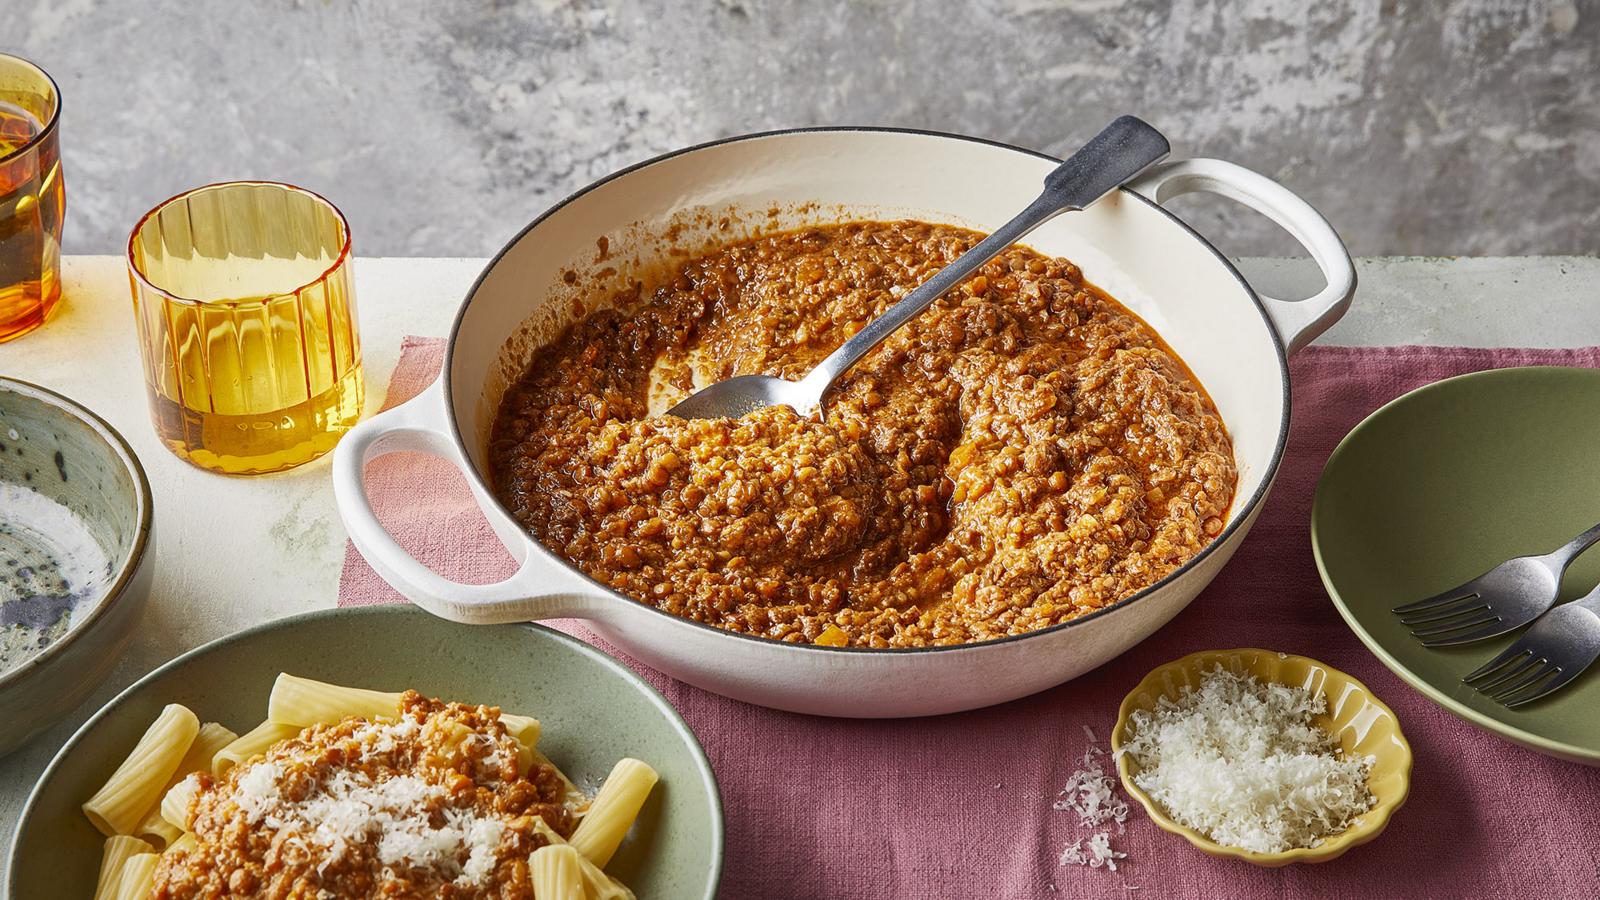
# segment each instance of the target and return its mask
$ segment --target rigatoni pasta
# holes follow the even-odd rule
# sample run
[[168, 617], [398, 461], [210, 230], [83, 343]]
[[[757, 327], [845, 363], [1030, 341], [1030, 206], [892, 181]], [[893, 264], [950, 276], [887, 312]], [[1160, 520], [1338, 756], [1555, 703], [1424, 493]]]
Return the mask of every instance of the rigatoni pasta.
[[[168, 780], [163, 791], [163, 798], [179, 782], [193, 772], [210, 770], [215, 754], [238, 738], [234, 732], [216, 722], [203, 723], [175, 772]], [[163, 815], [162, 803], [158, 801], [145, 815], [132, 834], [155, 845], [156, 849], [165, 848], [182, 835], [181, 822], [171, 821]]]
[[133, 831], [133, 836], [149, 843], [156, 850], [164, 849], [179, 838], [183, 832], [181, 828], [164, 818], [161, 811], [161, 806], [159, 802], [156, 806], [151, 808]]
[[119, 891], [123, 866], [133, 856], [144, 853], [152, 853], [157, 849], [145, 841], [134, 837], [123, 835], [113, 835], [104, 841], [101, 863], [93, 900], [113, 900]]
[[226, 745], [214, 755], [210, 769], [216, 775], [222, 775], [232, 766], [266, 751], [270, 747], [299, 733], [301, 728], [269, 721], [262, 723]]
[[569, 845], [551, 844], [538, 849], [531, 855], [529, 866], [534, 896], [540, 900], [587, 900], [584, 882], [579, 862], [580, 854]]
[[[619, 881], [608, 874], [580, 853], [578, 859], [585, 884], [587, 900], [637, 900], [632, 891]], [[541, 821], [535, 823], [535, 828], [552, 844], [567, 844], [566, 839], [556, 833]]]
[[588, 811], [591, 801], [588, 795], [573, 783], [540, 751], [535, 748], [530, 753], [533, 763], [550, 766], [554, 768], [562, 783], [564, 791], [564, 803], [575, 809], [581, 814]]
[[[635, 759], [619, 762], [592, 800], [538, 750], [540, 720], [491, 707], [431, 700], [413, 691], [390, 693], [333, 685], [285, 674], [278, 677], [268, 702], [268, 719], [239, 737], [214, 722], [201, 726], [189, 710], [169, 706], [129, 758], [157, 761], [156, 776], [136, 779], [122, 769], [94, 799], [94, 811], [114, 829], [134, 816], [122, 808], [140, 806], [132, 825], [152, 840], [121, 836], [107, 840], [98, 898], [146, 897], [152, 890], [170, 900], [222, 896], [434, 896], [444, 891], [461, 900], [634, 900], [631, 890], [603, 871], [658, 778], [653, 768]], [[286, 855], [270, 848], [293, 847]]]
[[233, 731], [217, 722], [207, 722], [202, 724], [195, 738], [167, 787], [193, 772], [210, 771], [214, 757], [217, 753], [235, 741], [239, 736]]
[[116, 893], [112, 895], [117, 900], [146, 900], [152, 888], [154, 875], [160, 858], [158, 854], [150, 852], [133, 855], [122, 865], [118, 879]]
[[396, 718], [399, 712], [401, 694], [334, 685], [282, 673], [277, 677], [269, 698], [268, 719], [279, 724], [303, 727], [319, 723], [335, 723], [350, 715], [368, 718]]
[[190, 805], [199, 791], [199, 785], [197, 780], [186, 778], [170, 788], [161, 800], [158, 808], [161, 818], [172, 827], [178, 829], [180, 835], [189, 828], [188, 813]]
[[598, 866], [606, 865], [630, 828], [650, 791], [659, 779], [655, 769], [636, 759], [626, 758], [616, 763], [569, 842], [573, 847]]
[[[346, 687], [282, 673], [277, 678], [269, 698], [268, 720], [277, 724], [303, 727], [320, 723], [336, 723], [349, 716], [360, 716], [367, 719], [397, 717], [402, 695], [398, 693]], [[502, 713], [499, 719], [510, 734], [531, 750], [537, 745], [540, 734], [540, 721], [530, 716]]]
[[505, 713], [501, 713], [500, 722], [513, 737], [523, 744], [531, 749], [537, 746], [541, 732], [541, 724], [538, 719], [528, 716]]
[[163, 787], [176, 770], [199, 730], [200, 724], [194, 713], [177, 703], [166, 707], [103, 787], [83, 805], [83, 810], [92, 823], [105, 835], [131, 834], [158, 799]]

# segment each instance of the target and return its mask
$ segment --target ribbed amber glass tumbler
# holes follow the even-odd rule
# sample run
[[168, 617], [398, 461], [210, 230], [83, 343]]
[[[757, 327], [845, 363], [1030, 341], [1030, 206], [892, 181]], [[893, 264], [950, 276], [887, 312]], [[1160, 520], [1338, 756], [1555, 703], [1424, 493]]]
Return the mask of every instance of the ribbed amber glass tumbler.
[[36, 329], [44, 323], [61, 299], [60, 252], [65, 204], [59, 149], [60, 94], [53, 81], [42, 69], [20, 58], [0, 53], [0, 343]]
[[151, 412], [158, 435], [176, 455], [204, 469], [239, 475], [282, 471], [326, 454], [361, 417], [363, 382], [351, 269], [351, 241], [347, 222], [334, 205], [308, 190], [270, 182], [234, 182], [203, 187], [172, 198], [148, 213], [132, 231], [127, 255]]

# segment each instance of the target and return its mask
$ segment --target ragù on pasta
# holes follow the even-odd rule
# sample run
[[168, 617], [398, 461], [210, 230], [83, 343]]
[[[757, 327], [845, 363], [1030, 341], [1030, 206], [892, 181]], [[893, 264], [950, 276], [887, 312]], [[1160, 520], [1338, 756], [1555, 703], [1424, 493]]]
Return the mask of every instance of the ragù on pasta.
[[107, 835], [95, 900], [183, 900], [202, 897], [491, 898], [498, 900], [613, 900], [634, 895], [603, 869], [630, 828], [659, 776], [648, 764], [622, 759], [591, 799], [538, 750], [539, 720], [489, 707], [430, 699], [414, 691], [392, 693], [337, 686], [285, 674], [279, 676], [268, 703], [268, 720], [240, 736], [216, 723], [201, 723], [192, 711], [174, 703], [165, 709], [109, 781], [83, 808], [91, 821]]

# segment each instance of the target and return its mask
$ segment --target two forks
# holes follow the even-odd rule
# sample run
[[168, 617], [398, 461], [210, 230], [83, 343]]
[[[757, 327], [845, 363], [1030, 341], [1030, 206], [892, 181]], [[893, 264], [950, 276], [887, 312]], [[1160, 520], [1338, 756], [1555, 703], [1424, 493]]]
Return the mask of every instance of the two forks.
[[1600, 539], [1600, 525], [1596, 525], [1551, 553], [1514, 558], [1453, 589], [1393, 610], [1427, 648], [1470, 643], [1504, 634], [1537, 619], [1533, 627], [1505, 651], [1461, 680], [1510, 708], [1534, 702], [1567, 685], [1600, 655], [1600, 587], [1582, 598], [1554, 608], [1562, 577], [1573, 560]]

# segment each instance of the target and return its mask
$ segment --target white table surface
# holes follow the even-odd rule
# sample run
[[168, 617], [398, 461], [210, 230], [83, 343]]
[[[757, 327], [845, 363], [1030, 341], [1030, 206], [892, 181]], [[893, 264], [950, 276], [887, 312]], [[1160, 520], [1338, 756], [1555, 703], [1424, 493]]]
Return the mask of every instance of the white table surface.
[[[0, 347], [0, 373], [60, 391], [98, 412], [128, 439], [145, 466], [154, 493], [157, 520], [153, 593], [132, 644], [107, 681], [60, 723], [0, 762], [0, 847], [5, 849], [26, 795], [52, 756], [80, 724], [117, 692], [153, 668], [188, 649], [253, 624], [334, 604], [346, 537], [334, 505], [326, 458], [287, 473], [250, 479], [209, 475], [178, 460], [158, 443], [148, 421], [122, 257], [78, 257], [65, 260], [65, 307], [44, 329]], [[1351, 312], [1320, 343], [1363, 345], [1412, 343], [1481, 346], [1579, 346], [1600, 344], [1600, 259], [1551, 257], [1502, 259], [1397, 258], [1360, 260], [1360, 290]], [[358, 259], [355, 268], [369, 412], [380, 404], [404, 334], [444, 335], [460, 300], [485, 261], [477, 259]], [[1315, 270], [1306, 260], [1243, 260], [1240, 267], [1262, 291], [1286, 298], [1308, 296], [1319, 284]]]

